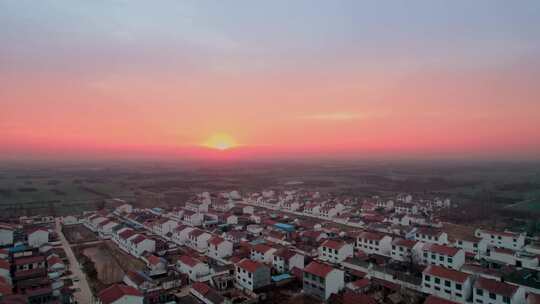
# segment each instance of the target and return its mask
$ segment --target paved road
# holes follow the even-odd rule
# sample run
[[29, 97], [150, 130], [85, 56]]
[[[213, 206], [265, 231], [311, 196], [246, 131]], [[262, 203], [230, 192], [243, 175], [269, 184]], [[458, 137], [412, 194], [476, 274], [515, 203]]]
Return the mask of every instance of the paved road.
[[93, 303], [93, 296], [85, 275], [80, 268], [77, 260], [70, 246], [61, 230], [60, 219], [56, 217], [56, 230], [66, 254], [70, 264], [70, 269], [73, 274], [73, 276], [78, 278], [81, 280], [78, 282], [73, 282], [73, 288], [77, 288], [81, 290], [74, 293], [75, 300], [80, 304], [88, 304]]

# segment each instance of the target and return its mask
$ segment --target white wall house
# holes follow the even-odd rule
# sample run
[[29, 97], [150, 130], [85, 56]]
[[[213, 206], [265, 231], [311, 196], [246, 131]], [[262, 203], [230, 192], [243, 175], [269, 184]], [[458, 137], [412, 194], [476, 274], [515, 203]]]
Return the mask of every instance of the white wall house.
[[448, 243], [448, 237], [447, 233], [443, 231], [438, 229], [425, 227], [420, 227], [422, 228], [416, 228], [416, 229], [413, 233], [414, 239], [425, 243], [433, 243], [441, 245], [447, 245]]
[[422, 280], [422, 291], [426, 293], [459, 303], [465, 303], [470, 298], [472, 291], [472, 275], [460, 271], [454, 270], [439, 266], [434, 265], [430, 265], [423, 271]]
[[210, 257], [217, 258], [223, 258], [231, 256], [233, 252], [233, 243], [218, 236], [214, 236], [208, 240], [208, 252], [207, 252]]
[[504, 232], [482, 229], [477, 229], [475, 232], [475, 236], [485, 239], [488, 243], [488, 244], [493, 246], [515, 250], [519, 250], [523, 248], [525, 244], [525, 234], [521, 234], [510, 232]]
[[281, 249], [274, 253], [273, 258], [272, 266], [275, 268], [278, 273], [289, 272], [294, 268], [303, 269], [304, 267], [304, 257], [303, 255], [287, 249]]
[[336, 294], [343, 289], [345, 285], [344, 280], [344, 271], [337, 269], [325, 264], [314, 261], [305, 267], [303, 279], [303, 292], [322, 300], [327, 300], [333, 292]]
[[362, 232], [357, 238], [356, 244], [356, 248], [368, 254], [378, 254], [388, 256], [390, 256], [391, 252], [391, 246], [392, 238], [389, 236], [384, 234], [371, 232]]
[[422, 260], [424, 264], [427, 264], [443, 266], [447, 268], [458, 270], [462, 267], [465, 262], [465, 254], [464, 250], [454, 247], [452, 247], [430, 243], [425, 243], [422, 248]]
[[189, 233], [195, 229], [195, 228], [182, 225], [178, 227], [174, 230], [171, 238], [173, 242], [177, 243], [175, 244], [183, 245], [187, 243], [189, 237]]
[[41, 227], [36, 229], [31, 230], [28, 234], [28, 242], [29, 246], [34, 247], [39, 247], [49, 242], [49, 231], [46, 229]]
[[4, 224], [0, 224], [0, 246], [4, 246], [13, 244], [13, 234], [15, 229], [11, 226]]
[[455, 247], [463, 249], [466, 253], [471, 253], [476, 255], [477, 256], [486, 254], [487, 248], [488, 243], [486, 239], [485, 239], [472, 236], [470, 237], [459, 237], [455, 239], [454, 245]]
[[204, 215], [201, 213], [197, 213], [190, 210], [184, 210], [183, 215], [183, 222], [187, 225], [195, 227], [197, 226], [201, 226], [204, 218]]
[[353, 245], [347, 243], [342, 241], [332, 240], [326, 240], [320, 245], [318, 249], [319, 253], [319, 259], [333, 263], [340, 263], [347, 258], [353, 256], [354, 252]]
[[212, 236], [212, 235], [202, 230], [198, 229], [194, 229], [188, 234], [188, 238], [187, 245], [192, 248], [200, 252], [204, 252], [207, 250], [208, 246], [208, 241]]
[[402, 214], [416, 214], [418, 213], [418, 209], [417, 205], [409, 203], [408, 203], [399, 202], [394, 204], [394, 209], [395, 213]]
[[265, 286], [269, 285], [271, 282], [271, 275], [270, 268], [265, 265], [261, 263], [256, 262], [249, 259], [243, 259], [236, 264], [235, 271], [236, 269], [235, 280], [236, 284], [242, 289], [246, 289], [252, 291]]
[[177, 263], [177, 267], [178, 271], [187, 275], [192, 281], [196, 281], [201, 277], [208, 275], [210, 272], [209, 266], [201, 261], [186, 255], [179, 256]]
[[399, 238], [393, 240], [392, 244], [391, 257], [394, 260], [404, 262], [417, 262], [421, 261], [422, 248], [424, 243], [413, 240], [410, 240]]
[[478, 304], [526, 304], [525, 293], [525, 289], [521, 287], [503, 282], [486, 278], [480, 277], [474, 282], [473, 303]]
[[149, 253], [153, 253], [155, 250], [155, 240], [149, 238], [141, 234], [137, 234], [132, 236], [132, 237], [128, 239], [129, 242], [130, 254], [137, 258], [140, 258], [145, 252]]
[[278, 250], [276, 249], [264, 244], [258, 244], [254, 246], [253, 246], [251, 250], [250, 256], [251, 260], [258, 262], [268, 263], [271, 264], [273, 260], [273, 254]]

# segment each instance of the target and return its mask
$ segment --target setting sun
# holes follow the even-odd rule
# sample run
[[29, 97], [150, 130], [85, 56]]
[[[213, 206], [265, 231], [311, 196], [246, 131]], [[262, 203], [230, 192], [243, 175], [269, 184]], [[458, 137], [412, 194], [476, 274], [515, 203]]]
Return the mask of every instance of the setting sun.
[[236, 142], [230, 135], [222, 133], [217, 133], [208, 138], [203, 144], [203, 146], [213, 149], [222, 150], [226, 150], [234, 147], [238, 145]]

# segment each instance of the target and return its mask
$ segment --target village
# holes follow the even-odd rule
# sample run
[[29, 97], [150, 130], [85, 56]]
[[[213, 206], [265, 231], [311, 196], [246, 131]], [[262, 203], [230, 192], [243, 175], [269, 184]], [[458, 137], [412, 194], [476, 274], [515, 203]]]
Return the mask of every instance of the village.
[[423, 198], [401, 193], [391, 197], [356, 198], [299, 190], [267, 191], [242, 194], [238, 191], [198, 194], [174, 208], [138, 208], [120, 199], [114, 199], [115, 207], [61, 217], [42, 216], [22, 217], [0, 224], [0, 303], [203, 303], [210, 304], [233, 303], [348, 303], [507, 304], [540, 304], [540, 247], [535, 236], [519, 232], [455, 224], [442, 220], [440, 216], [444, 211], [456, 207], [449, 198], [427, 197]]

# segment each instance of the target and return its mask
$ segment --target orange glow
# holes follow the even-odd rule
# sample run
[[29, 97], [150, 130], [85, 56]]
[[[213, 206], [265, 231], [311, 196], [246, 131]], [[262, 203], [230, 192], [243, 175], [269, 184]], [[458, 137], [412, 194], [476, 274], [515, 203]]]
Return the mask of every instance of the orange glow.
[[224, 133], [217, 133], [215, 134], [214, 134], [206, 140], [203, 144], [203, 146], [208, 148], [220, 150], [227, 150], [236, 147], [237, 145], [236, 141], [229, 135]]

